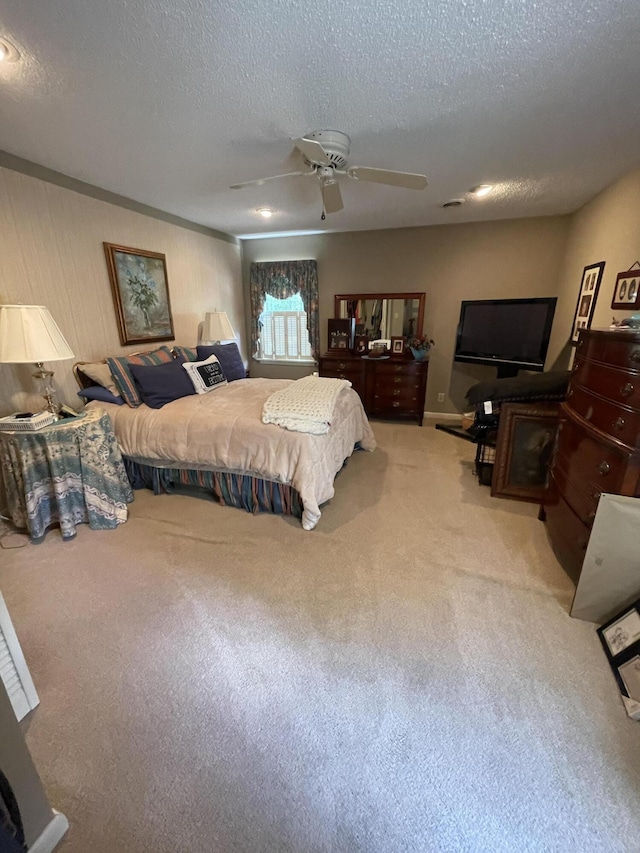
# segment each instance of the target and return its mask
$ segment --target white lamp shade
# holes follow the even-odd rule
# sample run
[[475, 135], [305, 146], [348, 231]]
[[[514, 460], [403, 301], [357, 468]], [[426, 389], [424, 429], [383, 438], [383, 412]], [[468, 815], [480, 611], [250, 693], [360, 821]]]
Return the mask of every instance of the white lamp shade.
[[34, 305], [0, 305], [0, 363], [29, 363], [61, 360], [74, 358], [74, 354], [46, 307]]
[[212, 341], [235, 340], [235, 334], [228, 318], [226, 312], [206, 312], [202, 332], [202, 341]]

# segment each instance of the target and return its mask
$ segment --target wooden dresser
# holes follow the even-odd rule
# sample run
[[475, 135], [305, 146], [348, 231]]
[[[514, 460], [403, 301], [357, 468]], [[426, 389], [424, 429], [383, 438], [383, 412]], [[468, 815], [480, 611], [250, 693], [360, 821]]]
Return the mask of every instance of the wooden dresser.
[[541, 517], [546, 518], [550, 539], [556, 555], [571, 578], [576, 582], [579, 577], [599, 499], [603, 492], [640, 497], [640, 333], [629, 331], [603, 331], [587, 330], [580, 333], [567, 399], [561, 406], [561, 421], [552, 465], [549, 495], [543, 505]]
[[328, 353], [320, 358], [319, 367], [319, 376], [348, 379], [361, 398], [367, 415], [371, 417], [416, 420], [421, 426], [423, 421], [428, 365], [428, 360], [420, 361], [405, 358], [369, 359], [357, 356]]

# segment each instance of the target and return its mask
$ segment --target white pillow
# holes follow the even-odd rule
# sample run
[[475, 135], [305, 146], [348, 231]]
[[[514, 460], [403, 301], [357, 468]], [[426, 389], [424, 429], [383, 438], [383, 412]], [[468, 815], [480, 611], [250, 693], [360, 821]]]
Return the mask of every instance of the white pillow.
[[212, 355], [205, 360], [193, 362], [185, 362], [182, 366], [186, 371], [193, 384], [195, 390], [197, 394], [204, 394], [228, 383], [218, 359], [215, 355]]
[[106, 363], [101, 362], [99, 363], [79, 363], [78, 367], [87, 377], [108, 390], [116, 397], [121, 397], [120, 392], [116, 385], [110, 370]]

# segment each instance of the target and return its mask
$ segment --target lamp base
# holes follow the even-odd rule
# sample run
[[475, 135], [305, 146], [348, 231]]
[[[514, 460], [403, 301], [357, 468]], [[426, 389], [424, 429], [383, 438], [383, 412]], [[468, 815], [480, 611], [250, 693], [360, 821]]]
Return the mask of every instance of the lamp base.
[[59, 411], [59, 406], [55, 401], [55, 389], [53, 383], [54, 372], [45, 369], [43, 362], [37, 362], [35, 366], [39, 369], [33, 375], [34, 378], [42, 383], [42, 395], [47, 403], [45, 410], [57, 415]]

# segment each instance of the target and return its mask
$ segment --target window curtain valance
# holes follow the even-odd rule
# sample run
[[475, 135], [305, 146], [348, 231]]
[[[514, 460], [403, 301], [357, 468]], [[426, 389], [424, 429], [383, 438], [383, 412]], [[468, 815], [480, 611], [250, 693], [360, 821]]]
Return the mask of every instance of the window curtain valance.
[[299, 260], [297, 261], [260, 262], [251, 264], [250, 281], [251, 311], [251, 341], [253, 354], [257, 354], [260, 333], [259, 319], [264, 307], [265, 297], [269, 295], [277, 299], [285, 299], [300, 293], [306, 314], [311, 348], [314, 359], [319, 357], [320, 346], [318, 304], [318, 287], [317, 264], [316, 260]]

